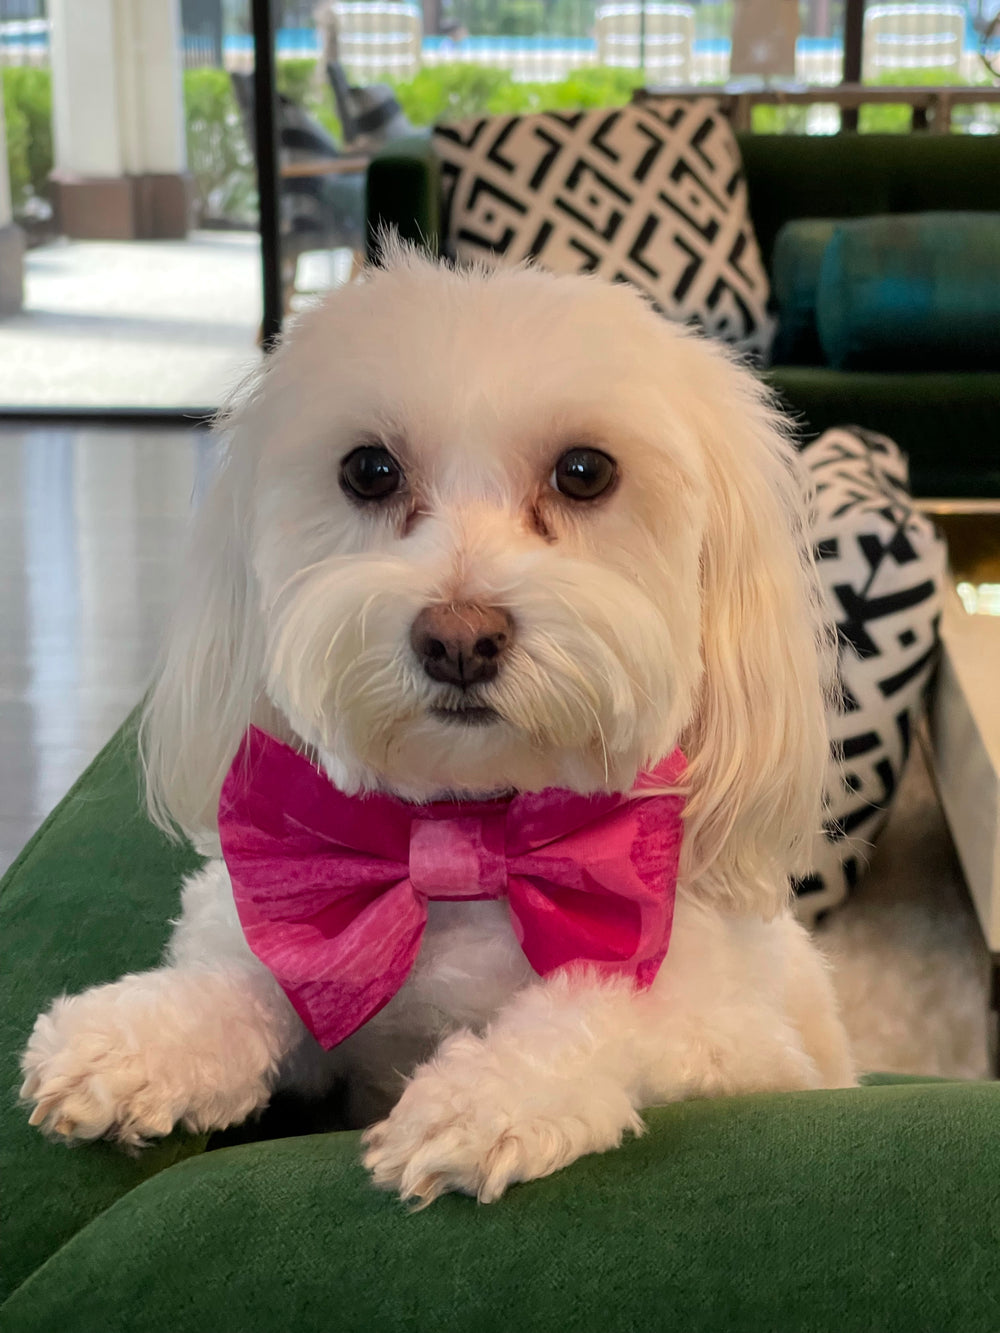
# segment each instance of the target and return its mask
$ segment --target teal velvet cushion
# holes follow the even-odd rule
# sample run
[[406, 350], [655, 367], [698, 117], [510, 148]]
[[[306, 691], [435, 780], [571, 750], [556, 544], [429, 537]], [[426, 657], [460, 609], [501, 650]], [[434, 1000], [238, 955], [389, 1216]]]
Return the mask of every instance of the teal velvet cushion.
[[817, 326], [826, 361], [837, 369], [896, 370], [1000, 370], [1000, 213], [969, 212], [878, 216], [837, 225], [823, 255], [816, 301]]
[[780, 365], [819, 365], [823, 360], [816, 321], [816, 302], [822, 262], [827, 246], [839, 224], [838, 219], [818, 218], [793, 219], [782, 226], [775, 240], [772, 262], [772, 296], [777, 308], [779, 324], [773, 347], [773, 363]]
[[765, 265], [771, 266], [775, 239], [783, 223], [796, 218], [863, 218], [884, 214], [911, 214], [935, 211], [1000, 211], [1000, 135], [867, 134], [803, 135], [745, 133], [737, 136], [747, 180], [751, 212]]

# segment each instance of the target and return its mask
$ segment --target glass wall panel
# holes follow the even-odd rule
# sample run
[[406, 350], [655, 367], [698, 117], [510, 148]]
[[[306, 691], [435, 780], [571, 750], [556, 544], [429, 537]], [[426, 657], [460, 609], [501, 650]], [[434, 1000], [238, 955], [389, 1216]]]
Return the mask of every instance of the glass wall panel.
[[[0, 52], [6, 147], [0, 161], [0, 270], [9, 272], [6, 288], [0, 279], [0, 408], [199, 408], [215, 406], [258, 356], [261, 292], [255, 170], [246, 123], [233, 88], [232, 41], [249, 39], [248, 1], [223, 5], [215, 0], [0, 0]], [[13, 289], [15, 263], [20, 267], [20, 303]], [[4, 227], [20, 244], [2, 248]]]

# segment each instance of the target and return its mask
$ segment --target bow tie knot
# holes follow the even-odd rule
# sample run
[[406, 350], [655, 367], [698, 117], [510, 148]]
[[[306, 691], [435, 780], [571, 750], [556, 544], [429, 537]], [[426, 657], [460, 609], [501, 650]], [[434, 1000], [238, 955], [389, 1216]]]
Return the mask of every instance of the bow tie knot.
[[415, 891], [428, 899], [455, 900], [498, 899], [506, 895], [508, 887], [508, 871], [504, 845], [506, 810], [495, 813], [439, 819], [415, 816], [410, 830], [409, 853], [409, 879]]

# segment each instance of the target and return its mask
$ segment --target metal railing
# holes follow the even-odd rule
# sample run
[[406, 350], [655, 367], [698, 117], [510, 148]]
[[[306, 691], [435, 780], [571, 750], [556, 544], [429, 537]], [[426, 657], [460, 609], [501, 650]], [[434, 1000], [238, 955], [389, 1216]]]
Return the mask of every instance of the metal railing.
[[[712, 94], [736, 130], [745, 131], [755, 128], [755, 110], [760, 107], [822, 109], [836, 113], [872, 106], [906, 107], [909, 113], [909, 127], [912, 132], [950, 133], [955, 127], [955, 110], [972, 106], [1000, 114], [1000, 87], [958, 87], [870, 86], [841, 84], [833, 88], [760, 89], [749, 91], [729, 91], [722, 89]], [[674, 97], [695, 97], [704, 93], [702, 88], [692, 86], [685, 88], [645, 88], [637, 90], [633, 100], [640, 101], [666, 93]]]

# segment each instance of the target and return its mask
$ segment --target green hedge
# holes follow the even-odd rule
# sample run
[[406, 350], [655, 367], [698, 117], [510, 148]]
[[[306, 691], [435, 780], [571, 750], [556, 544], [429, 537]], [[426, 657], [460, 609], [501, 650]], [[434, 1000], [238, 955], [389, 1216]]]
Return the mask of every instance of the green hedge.
[[[551, 31], [548, 21], [547, 6], [544, 0], [455, 0], [450, 9], [451, 17], [469, 32], [484, 36], [528, 36]], [[585, 17], [577, 14], [574, 32], [585, 32], [593, 21], [593, 5], [589, 5], [590, 13]], [[573, 4], [578, 7], [577, 0], [572, 0]]]
[[13, 208], [16, 215], [23, 210], [33, 196], [46, 200], [49, 192], [49, 175], [53, 166], [51, 90], [50, 72], [46, 69], [13, 66], [0, 69], [6, 130], [9, 174]]
[[395, 83], [394, 88], [405, 113], [416, 126], [427, 126], [440, 119], [457, 119], [484, 114], [522, 113], [543, 110], [570, 110], [625, 104], [642, 81], [641, 71], [595, 67], [580, 68], [558, 83], [516, 83], [509, 72], [470, 63], [455, 63], [421, 70], [412, 80]]
[[234, 222], [251, 223], [257, 215], [257, 199], [254, 163], [242, 118], [229, 76], [224, 69], [205, 68], [185, 71], [183, 79], [188, 167], [193, 180], [197, 222], [213, 218], [227, 219]]

